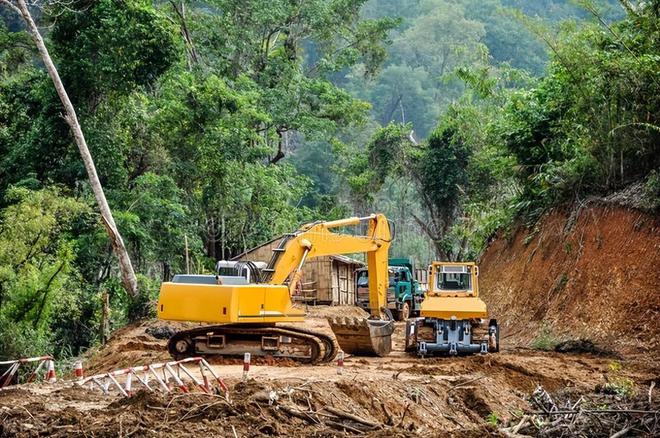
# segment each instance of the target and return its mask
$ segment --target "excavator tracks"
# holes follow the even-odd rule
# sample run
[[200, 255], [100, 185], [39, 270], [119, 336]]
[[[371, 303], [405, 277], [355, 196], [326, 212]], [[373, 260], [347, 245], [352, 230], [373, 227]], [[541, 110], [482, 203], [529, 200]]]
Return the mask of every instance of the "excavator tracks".
[[242, 357], [247, 351], [254, 357], [262, 357], [285, 358], [305, 363], [313, 364], [331, 361], [337, 353], [337, 345], [333, 338], [324, 334], [289, 326], [231, 324], [202, 327], [177, 333], [168, 342], [168, 350], [171, 356], [177, 360], [192, 356], [215, 357]]

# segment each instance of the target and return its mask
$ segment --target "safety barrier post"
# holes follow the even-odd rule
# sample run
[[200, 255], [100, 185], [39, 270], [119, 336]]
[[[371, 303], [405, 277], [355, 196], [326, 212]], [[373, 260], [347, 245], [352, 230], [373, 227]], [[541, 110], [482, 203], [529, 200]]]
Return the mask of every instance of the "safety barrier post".
[[82, 360], [78, 360], [74, 365], [74, 374], [77, 380], [79, 381], [83, 379], [84, 377]]
[[337, 374], [339, 375], [343, 374], [344, 362], [344, 352], [340, 350], [338, 353], [337, 366]]
[[244, 354], [243, 371], [243, 380], [247, 380], [249, 378], [249, 374], [251, 357], [251, 353], [247, 352]]
[[49, 383], [55, 383], [57, 380], [55, 370], [54, 361], [55, 360], [51, 359], [48, 362], [48, 367], [46, 376], [45, 380]]
[[218, 376], [205, 359], [201, 358], [201, 362], [206, 368], [220, 386], [224, 392], [228, 395], [228, 388], [223, 379]]

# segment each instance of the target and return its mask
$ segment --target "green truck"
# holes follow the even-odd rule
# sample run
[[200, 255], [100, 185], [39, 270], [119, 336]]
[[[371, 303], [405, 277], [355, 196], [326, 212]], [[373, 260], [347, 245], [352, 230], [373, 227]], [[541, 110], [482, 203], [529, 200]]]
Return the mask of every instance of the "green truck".
[[[424, 298], [424, 292], [420, 286], [419, 282], [414, 278], [414, 272], [412, 263], [409, 259], [401, 258], [393, 258], [388, 260], [389, 281], [389, 285], [387, 297], [388, 307], [397, 321], [403, 321], [413, 316], [418, 316], [422, 302]], [[369, 302], [368, 273], [367, 268], [363, 268], [356, 271], [356, 305], [369, 312]]]

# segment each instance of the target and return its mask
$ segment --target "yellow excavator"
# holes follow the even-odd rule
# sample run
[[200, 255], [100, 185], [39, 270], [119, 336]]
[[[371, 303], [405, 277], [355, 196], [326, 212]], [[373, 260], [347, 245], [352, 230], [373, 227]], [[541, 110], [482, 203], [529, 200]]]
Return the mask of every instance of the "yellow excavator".
[[[369, 296], [371, 317], [367, 319], [341, 318], [329, 321], [341, 349], [348, 354], [385, 355], [391, 351], [391, 337], [394, 327], [391, 315], [387, 309], [388, 265], [388, 250], [395, 233], [391, 224], [381, 213], [365, 217], [311, 223], [284, 237], [273, 251], [272, 257], [266, 267], [260, 269], [253, 263], [248, 262], [240, 268], [249, 271], [251, 275], [241, 276], [205, 275], [191, 275], [175, 276], [172, 282], [164, 282], [161, 287], [157, 307], [159, 319], [197, 322], [215, 324], [179, 332], [168, 341], [168, 351], [176, 359], [199, 355], [240, 356], [249, 351], [253, 356], [284, 357], [307, 363], [328, 362], [337, 354], [337, 345], [330, 335], [288, 324], [305, 321], [304, 311], [294, 305], [291, 298], [301, 278], [303, 266], [306, 260], [315, 257], [340, 254], [366, 253], [369, 273]], [[366, 235], [355, 235], [332, 232], [337, 228], [367, 223]]]
[[421, 306], [419, 318], [408, 319], [406, 325], [405, 350], [423, 356], [437, 354], [446, 354], [450, 355], [499, 352], [499, 327], [495, 319], [489, 319], [486, 304], [479, 298], [478, 275], [478, 266], [472, 262], [433, 262], [429, 268], [428, 279], [428, 290]]

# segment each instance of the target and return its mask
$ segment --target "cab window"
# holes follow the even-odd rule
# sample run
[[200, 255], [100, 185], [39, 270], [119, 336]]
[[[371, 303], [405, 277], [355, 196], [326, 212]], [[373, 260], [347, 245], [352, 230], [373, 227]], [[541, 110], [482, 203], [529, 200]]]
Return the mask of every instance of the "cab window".
[[357, 286], [360, 287], [368, 287], [368, 271], [359, 271], [358, 273], [357, 282]]
[[471, 279], [471, 275], [468, 273], [448, 273], [438, 272], [437, 279], [437, 289], [445, 291], [472, 291]]

